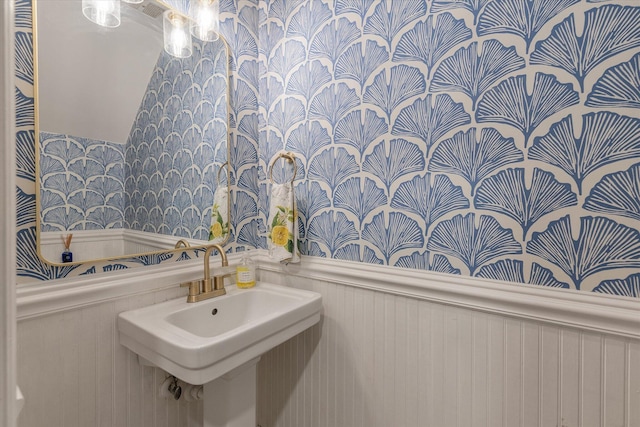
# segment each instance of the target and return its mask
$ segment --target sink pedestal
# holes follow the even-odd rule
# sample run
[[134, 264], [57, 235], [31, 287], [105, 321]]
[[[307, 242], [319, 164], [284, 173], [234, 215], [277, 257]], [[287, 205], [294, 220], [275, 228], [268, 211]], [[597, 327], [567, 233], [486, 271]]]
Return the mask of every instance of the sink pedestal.
[[204, 419], [203, 427], [256, 427], [256, 366], [261, 357], [257, 357], [214, 380], [205, 384], [203, 388]]

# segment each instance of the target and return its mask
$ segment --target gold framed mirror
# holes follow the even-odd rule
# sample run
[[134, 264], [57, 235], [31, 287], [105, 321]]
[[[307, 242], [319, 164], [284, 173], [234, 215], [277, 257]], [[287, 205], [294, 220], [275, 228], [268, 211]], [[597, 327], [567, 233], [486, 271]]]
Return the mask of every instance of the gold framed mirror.
[[229, 188], [229, 138], [230, 91], [229, 46], [222, 36], [215, 42], [202, 42], [194, 38], [192, 55], [183, 59], [172, 57], [163, 50], [162, 13], [168, 7], [165, 3], [149, 0], [139, 4], [122, 3], [120, 25], [115, 28], [104, 28], [84, 18], [80, 0], [33, 0], [34, 63], [36, 155], [36, 219], [37, 253], [45, 263], [64, 266], [65, 240], [70, 240], [71, 263], [79, 264], [184, 250], [184, 245], [196, 250], [212, 243], [225, 244], [229, 238], [230, 205]]

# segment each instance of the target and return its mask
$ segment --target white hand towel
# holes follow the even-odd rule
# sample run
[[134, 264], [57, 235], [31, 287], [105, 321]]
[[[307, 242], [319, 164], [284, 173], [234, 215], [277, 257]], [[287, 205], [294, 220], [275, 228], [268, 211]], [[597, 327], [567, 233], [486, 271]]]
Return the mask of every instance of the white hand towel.
[[284, 263], [298, 263], [300, 259], [298, 247], [298, 221], [295, 203], [295, 195], [292, 183], [289, 182], [284, 184], [272, 184], [270, 195], [269, 224], [269, 232], [268, 236], [269, 252], [272, 258]]
[[229, 232], [228, 209], [229, 188], [225, 185], [219, 185], [215, 191], [214, 196], [214, 201], [212, 209], [212, 216], [209, 236], [209, 240], [215, 243], [224, 241]]

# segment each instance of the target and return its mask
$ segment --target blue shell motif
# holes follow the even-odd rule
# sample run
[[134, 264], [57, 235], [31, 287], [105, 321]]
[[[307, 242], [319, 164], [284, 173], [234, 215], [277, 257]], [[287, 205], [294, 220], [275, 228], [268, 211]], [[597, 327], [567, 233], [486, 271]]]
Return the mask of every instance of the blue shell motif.
[[361, 34], [356, 24], [350, 21], [346, 18], [340, 18], [326, 24], [321, 31], [315, 35], [310, 45], [309, 54], [309, 59], [319, 59], [324, 58], [329, 60], [334, 64], [337, 59], [353, 42], [359, 38]]
[[15, 33], [15, 76], [29, 84], [33, 84], [33, 36], [31, 32], [25, 32], [19, 31]]
[[16, 128], [25, 127], [30, 127], [34, 125], [34, 99], [25, 95], [17, 86], [15, 92], [15, 100], [16, 120], [15, 124]]
[[516, 35], [524, 39], [527, 45], [527, 53], [529, 51], [531, 43], [537, 34], [547, 22], [555, 17], [566, 9], [579, 2], [581, 0], [495, 0], [488, 3], [485, 9], [479, 17], [477, 30], [479, 36], [507, 33]]
[[28, 131], [18, 131], [16, 135], [16, 177], [32, 182], [35, 182], [35, 163], [33, 158], [35, 151], [35, 145], [34, 130]]
[[332, 255], [340, 248], [347, 244], [351, 241], [360, 239], [353, 222], [348, 220], [347, 216], [341, 212], [325, 212], [315, 217], [310, 221], [308, 229], [307, 236], [310, 241], [314, 241], [322, 243], [329, 251]]
[[482, 214], [476, 228], [475, 213], [470, 213], [465, 216], [458, 214], [451, 219], [442, 221], [436, 225], [427, 244], [427, 249], [439, 252], [459, 258], [467, 267], [472, 276], [479, 267], [487, 262], [501, 256], [522, 253], [522, 246], [514, 239], [512, 230], [503, 228], [495, 218]]
[[426, 145], [426, 153], [427, 157], [429, 150], [432, 145], [448, 132], [458, 127], [471, 123], [471, 117], [464, 109], [461, 103], [455, 103], [451, 97], [447, 94], [443, 94], [436, 96], [429, 94], [423, 99], [418, 99], [411, 105], [402, 109], [397, 117], [392, 130], [392, 134], [402, 136], [414, 137], [422, 139]]
[[566, 283], [558, 281], [553, 275], [550, 270], [545, 268], [534, 262], [531, 269], [529, 281], [525, 281], [524, 276], [524, 264], [521, 260], [505, 259], [482, 267], [475, 276], [477, 277], [519, 283], [528, 283], [534, 285], [568, 289], [570, 286]]
[[531, 185], [528, 189], [525, 180], [525, 168], [512, 169], [510, 168], [488, 178], [479, 186], [475, 198], [475, 207], [505, 214], [519, 223], [523, 231], [523, 238], [525, 238], [530, 227], [543, 216], [561, 209], [577, 205], [577, 196], [572, 192], [570, 184], [563, 184], [557, 181], [552, 173], [534, 167]]
[[390, 264], [390, 258], [395, 254], [405, 249], [414, 248], [422, 248], [424, 245], [424, 238], [423, 233], [416, 221], [412, 219], [400, 212], [390, 212], [388, 215], [388, 225], [386, 224], [384, 212], [379, 212], [369, 223], [365, 224], [362, 233], [362, 238], [370, 243], [382, 253], [387, 263]]
[[385, 119], [377, 115], [375, 111], [367, 109], [363, 112], [360, 110], [356, 110], [350, 113], [341, 120], [336, 126], [334, 135], [336, 144], [342, 144], [349, 145], [357, 149], [362, 157], [364, 153], [373, 142], [388, 132], [389, 127]]
[[631, 166], [628, 170], [613, 173], [606, 175], [593, 187], [584, 204], [584, 209], [594, 212], [617, 215], [634, 219], [640, 221], [640, 163]]
[[354, 214], [361, 223], [371, 212], [387, 204], [387, 197], [383, 189], [379, 188], [373, 180], [369, 178], [354, 177], [347, 180], [338, 186], [335, 191], [334, 198], [335, 207], [344, 209]]
[[354, 13], [360, 16], [361, 20], [367, 15], [370, 8], [376, 0], [336, 0], [335, 5], [335, 9], [336, 15], [344, 14], [349, 13]]
[[364, 28], [364, 34], [373, 34], [382, 37], [390, 47], [394, 38], [404, 28], [417, 19], [426, 15], [427, 9], [427, 5], [426, 0], [413, 0], [409, 2], [399, 1], [389, 2], [390, 8], [387, 8], [387, 2], [380, 2], [376, 7], [374, 13], [367, 18]]
[[256, 200], [244, 191], [234, 191], [234, 203], [231, 203], [231, 217], [236, 224], [239, 224], [248, 219], [257, 216], [258, 210]]
[[496, 40], [487, 40], [482, 45], [482, 53], [478, 51], [479, 42], [473, 42], [467, 47], [460, 48], [451, 56], [444, 59], [436, 69], [429, 89], [436, 92], [460, 91], [471, 98], [473, 102], [473, 109], [475, 110], [479, 96], [492, 86], [496, 82], [511, 73], [525, 67], [525, 60], [518, 55], [514, 47], [506, 47]]
[[279, 20], [282, 24], [286, 23], [289, 17], [297, 7], [303, 3], [303, 0], [281, 0], [277, 1], [270, 2], [269, 6], [269, 17], [275, 19]]
[[14, 23], [16, 28], [19, 28], [31, 30], [32, 28], [32, 4], [31, 0], [15, 0], [15, 21]]
[[638, 53], [627, 62], [622, 63], [607, 69], [594, 85], [591, 92], [588, 97], [585, 105], [591, 107], [636, 108], [640, 108], [640, 53]]
[[329, 83], [332, 79], [331, 73], [328, 71], [328, 67], [324, 66], [319, 60], [315, 60], [302, 65], [290, 77], [286, 89], [287, 94], [298, 95], [302, 96], [308, 103], [312, 98], [325, 84]]
[[395, 209], [399, 209], [419, 215], [425, 222], [425, 233], [428, 233], [430, 226], [443, 216], [454, 211], [468, 208], [470, 204], [464, 195], [461, 188], [453, 184], [448, 176], [444, 175], [436, 175], [432, 177], [432, 174], [428, 173], [422, 175], [417, 175], [410, 181], [402, 183], [395, 192], [391, 201], [391, 207]]
[[431, 7], [431, 12], [436, 13], [444, 10], [448, 10], [455, 9], [459, 8], [467, 10], [473, 14], [474, 18], [474, 24], [477, 24], [478, 16], [485, 6], [495, 0], [433, 0]]
[[391, 68], [387, 84], [387, 72], [383, 70], [374, 78], [373, 83], [367, 87], [363, 97], [363, 101], [381, 108], [386, 114], [389, 119], [398, 106], [407, 100], [415, 96], [422, 95], [426, 90], [426, 84], [423, 73], [417, 68], [404, 65], [398, 65]]
[[317, 121], [306, 121], [292, 131], [287, 139], [287, 143], [286, 148], [291, 151], [302, 154], [307, 161], [313, 157], [317, 152], [331, 143], [331, 138], [325, 128]]
[[[34, 194], [25, 193], [21, 188], [17, 187], [16, 192], [17, 223], [16, 224], [18, 228], [25, 226], [30, 226], [34, 224], [36, 220], [36, 198]], [[44, 196], [41, 200], [41, 209], [45, 210], [48, 206], [43, 203]], [[64, 202], [60, 197], [60, 201], [64, 204]], [[53, 195], [59, 197], [57, 195]]]
[[309, 219], [314, 216], [323, 209], [331, 207], [331, 202], [328, 197], [326, 192], [318, 182], [307, 181], [299, 183], [295, 186], [296, 192], [296, 198], [297, 208], [299, 212], [305, 219]]
[[549, 38], [536, 43], [534, 52], [530, 55], [531, 65], [545, 65], [561, 68], [576, 78], [583, 92], [586, 76], [600, 64], [604, 61], [618, 54], [640, 46], [640, 7], [613, 5], [607, 5], [591, 9], [585, 13], [585, 25], [579, 37], [573, 14], [554, 27]]
[[296, 67], [305, 61], [306, 57], [306, 50], [303, 43], [297, 40], [287, 40], [280, 45], [275, 51], [272, 58], [269, 62], [269, 71], [279, 75], [283, 82], [286, 80], [286, 76]]
[[259, 125], [259, 121], [258, 114], [253, 114], [245, 115], [239, 122], [237, 130], [242, 134], [248, 138], [252, 143], [257, 144], [259, 137], [259, 131], [258, 129]]
[[582, 217], [580, 231], [578, 239], [574, 241], [572, 236], [570, 219], [568, 215], [558, 220], [551, 222], [547, 230], [538, 233], [534, 232], [532, 238], [527, 244], [527, 253], [537, 256], [557, 266], [571, 278], [576, 289], [580, 289], [582, 281], [587, 277], [598, 272], [618, 268], [640, 268], [640, 232], [634, 229], [604, 217]]
[[506, 165], [524, 160], [524, 155], [515, 145], [513, 138], [504, 138], [496, 129], [490, 128], [481, 129], [479, 141], [477, 137], [477, 128], [472, 128], [465, 132], [459, 131], [453, 137], [443, 141], [436, 148], [429, 163], [429, 170], [435, 172], [443, 172], [461, 175], [471, 185], [471, 195], [475, 194], [475, 189], [482, 179], [491, 174], [501, 167]]
[[319, 30], [322, 25], [333, 17], [332, 12], [326, 4], [322, 2], [309, 2], [311, 3], [304, 4], [289, 20], [286, 33], [287, 37], [302, 37], [306, 40], [311, 40], [312, 36]]
[[493, 88], [486, 92], [479, 102], [476, 111], [476, 120], [480, 123], [493, 122], [505, 124], [515, 127], [523, 133], [527, 143], [531, 134], [543, 121], [566, 108], [578, 104], [579, 96], [570, 84], [561, 84], [555, 76], [542, 73], [536, 73], [534, 79], [532, 95], [527, 94], [527, 77], [523, 75], [509, 78], [503, 81]]
[[425, 166], [425, 162], [423, 153], [418, 145], [400, 138], [388, 141], [384, 140], [373, 149], [372, 153], [366, 156], [362, 165], [362, 170], [380, 178], [389, 191], [392, 184], [401, 177], [414, 172], [418, 172], [424, 170]]
[[336, 79], [350, 79], [356, 81], [359, 85], [362, 91], [365, 84], [375, 70], [389, 60], [389, 53], [386, 48], [379, 45], [374, 40], [367, 40], [363, 52], [363, 44], [360, 42], [354, 44], [345, 51], [338, 59], [335, 65], [334, 75]]
[[581, 194], [583, 181], [589, 174], [602, 167], [617, 161], [631, 159], [640, 156], [640, 118], [636, 118], [619, 115], [615, 113], [603, 111], [584, 115], [581, 136], [576, 138], [571, 116], [566, 117], [560, 122], [552, 125], [548, 134], [535, 139], [533, 146], [529, 149], [529, 158], [533, 160], [539, 160], [558, 167], [566, 172], [576, 182]]
[[427, 78], [431, 79], [431, 73], [436, 63], [453, 49], [457, 45], [472, 38], [472, 30], [466, 27], [464, 20], [459, 20], [449, 13], [445, 13], [438, 15], [429, 15], [425, 22], [418, 22], [415, 27], [403, 34], [394, 51], [393, 62], [412, 61], [419, 61], [425, 64], [428, 69]]
[[282, 25], [275, 21], [271, 21], [260, 26], [260, 36], [259, 53], [264, 55], [268, 58], [271, 58], [274, 51], [280, 42], [284, 41], [284, 29]]
[[460, 270], [453, 267], [447, 258], [439, 254], [434, 254], [433, 257], [432, 262], [429, 261], [430, 253], [429, 251], [425, 251], [421, 252], [417, 251], [410, 255], [401, 257], [396, 261], [395, 266], [404, 268], [424, 270], [428, 270], [443, 273], [460, 275]]
[[359, 173], [360, 169], [356, 161], [354, 156], [349, 154], [347, 150], [341, 147], [331, 147], [316, 156], [312, 161], [309, 167], [308, 174], [308, 178], [322, 181], [327, 183], [332, 190], [341, 182], [351, 175]]
[[325, 120], [333, 127], [352, 109], [360, 105], [360, 100], [354, 89], [349, 88], [345, 83], [334, 83], [324, 89], [324, 90], [313, 99], [309, 109], [309, 118], [314, 119]]
[[269, 116], [270, 124], [274, 127], [279, 130], [281, 136], [285, 137], [288, 131], [296, 124], [302, 121], [306, 118], [306, 110], [304, 104], [299, 100], [295, 98], [287, 98], [278, 102], [270, 113]]
[[625, 279], [607, 280], [602, 282], [592, 290], [593, 292], [605, 294], [617, 295], [638, 298], [640, 298], [640, 274], [632, 274]]

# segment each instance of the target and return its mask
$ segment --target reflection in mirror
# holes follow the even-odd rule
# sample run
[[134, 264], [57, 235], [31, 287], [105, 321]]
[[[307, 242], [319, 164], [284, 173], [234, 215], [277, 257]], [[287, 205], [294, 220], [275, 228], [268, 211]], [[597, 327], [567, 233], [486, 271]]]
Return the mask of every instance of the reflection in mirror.
[[192, 56], [179, 60], [164, 52], [162, 36], [162, 5], [151, 0], [135, 5], [122, 3], [120, 27], [114, 28], [100, 27], [82, 16], [81, 0], [34, 0], [34, 32], [37, 38], [37, 131], [40, 136], [37, 149], [39, 253], [49, 263], [61, 263], [65, 237], [73, 233], [70, 248], [74, 262], [85, 262], [173, 249], [179, 239], [185, 239], [193, 247], [212, 243], [224, 243], [229, 236], [228, 148], [228, 47], [222, 38], [212, 42], [201, 42], [194, 38]]

